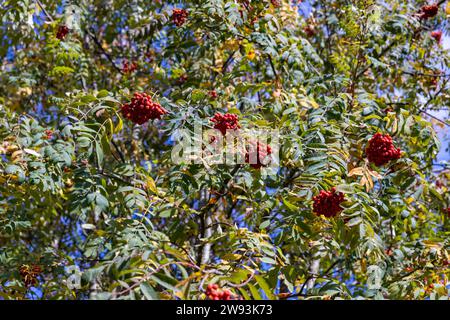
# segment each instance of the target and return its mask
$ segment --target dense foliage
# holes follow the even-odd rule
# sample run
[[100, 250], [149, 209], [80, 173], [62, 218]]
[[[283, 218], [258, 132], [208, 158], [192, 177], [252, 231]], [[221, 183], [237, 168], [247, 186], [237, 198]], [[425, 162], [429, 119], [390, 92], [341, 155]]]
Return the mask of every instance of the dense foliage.
[[[447, 121], [430, 117], [430, 111], [449, 107], [450, 56], [440, 43], [449, 30], [450, 5], [444, 1], [352, 0], [269, 1], [245, 0], [149, 1], [139, 0], [3, 0], [0, 4], [0, 71], [0, 299], [383, 299], [447, 299], [450, 255], [449, 173], [446, 163], [434, 164], [440, 144], [432, 124], [447, 126]], [[275, 175], [264, 175], [264, 164], [212, 165], [172, 161], [177, 129], [192, 131], [197, 124], [220, 130], [241, 128], [278, 129], [281, 135], [279, 146], [256, 146], [266, 156], [279, 147], [279, 161]]]

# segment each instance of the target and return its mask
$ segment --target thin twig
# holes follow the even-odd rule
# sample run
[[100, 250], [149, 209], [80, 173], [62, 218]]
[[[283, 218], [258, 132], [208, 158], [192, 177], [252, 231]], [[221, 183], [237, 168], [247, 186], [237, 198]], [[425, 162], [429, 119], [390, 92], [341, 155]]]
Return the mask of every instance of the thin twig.
[[54, 21], [53, 17], [49, 14], [43, 5], [40, 0], [35, 0], [35, 1], [41, 9], [51, 22], [55, 22]]
[[320, 275], [312, 275], [308, 276], [308, 277], [303, 284], [299, 292], [285, 297], [282, 299], [292, 298], [290, 297], [304, 296], [303, 291], [309, 281], [310, 280], [314, 278], [320, 278], [324, 277], [338, 264], [344, 260], [342, 259], [338, 259], [328, 268], [325, 271], [325, 272]]
[[114, 141], [114, 140], [111, 139], [111, 142], [119, 155], [123, 164], [124, 163], [126, 162], [125, 159], [124, 155], [123, 154], [117, 145]]
[[120, 74], [124, 74], [122, 70], [117, 66], [111, 56], [106, 51], [103, 47], [98, 39], [90, 30], [86, 29], [84, 29], [84, 30], [94, 42], [101, 51], [102, 53], [113, 66]]

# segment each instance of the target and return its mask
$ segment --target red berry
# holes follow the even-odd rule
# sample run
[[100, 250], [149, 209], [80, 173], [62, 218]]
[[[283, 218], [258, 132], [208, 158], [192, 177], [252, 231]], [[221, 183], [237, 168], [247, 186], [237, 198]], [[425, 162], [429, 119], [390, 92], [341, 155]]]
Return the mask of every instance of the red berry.
[[49, 129], [47, 129], [44, 131], [46, 139], [48, 140], [52, 139], [53, 135], [53, 131]]
[[437, 30], [432, 32], [431, 33], [431, 37], [435, 39], [438, 43], [441, 43], [442, 33], [442, 31], [441, 30]]
[[232, 300], [233, 296], [231, 292], [227, 289], [222, 289], [216, 284], [208, 284], [206, 291], [207, 298], [211, 300]]
[[421, 8], [419, 11], [419, 18], [422, 19], [426, 19], [431, 18], [437, 15], [439, 8], [440, 7], [436, 4], [432, 4], [434, 5], [426, 5], [422, 7]]
[[57, 32], [56, 36], [59, 40], [63, 40], [69, 32], [69, 28], [67, 26], [63, 25], [61, 26], [59, 26]]
[[216, 99], [218, 96], [217, 92], [215, 90], [211, 90], [210, 92], [209, 90], [209, 95], [211, 98], [212, 99]]
[[225, 113], [227, 114], [216, 113], [213, 118], [209, 120], [214, 123], [214, 128], [218, 130], [224, 135], [226, 134], [227, 130], [235, 130], [239, 128], [240, 128], [238, 120], [237, 115], [233, 114]]
[[188, 16], [188, 14], [187, 10], [183, 9], [173, 9], [172, 18], [173, 23], [178, 27], [182, 26], [186, 21]]
[[447, 214], [447, 215], [450, 219], [450, 207], [445, 209], [444, 208], [444, 213]]
[[135, 62], [130, 63], [128, 60], [125, 60], [123, 63], [122, 70], [124, 73], [128, 73], [128, 74], [133, 72], [137, 70], [137, 63]]
[[124, 117], [132, 121], [132, 122], [140, 125], [150, 120], [156, 119], [160, 119], [162, 115], [167, 114], [167, 110], [164, 109], [159, 103], [153, 102], [151, 97], [145, 93], [134, 93], [134, 97], [132, 99], [130, 103], [123, 104], [121, 108], [121, 112], [123, 113]]
[[304, 27], [303, 30], [308, 37], [311, 37], [315, 35], [316, 31], [314, 26], [312, 25], [308, 25]]
[[392, 138], [389, 134], [384, 135], [377, 133], [370, 139], [367, 147], [366, 152], [369, 162], [373, 163], [377, 166], [381, 166], [389, 162], [389, 161], [399, 159], [401, 156], [401, 150], [394, 147]]
[[340, 206], [341, 203], [345, 201], [345, 196], [341, 193], [336, 193], [334, 186], [330, 191], [321, 190], [318, 196], [313, 197], [313, 212], [319, 215], [323, 215], [328, 218], [333, 217], [339, 214], [343, 210]]
[[251, 140], [249, 142], [249, 146], [246, 151], [245, 158], [245, 162], [250, 164], [251, 167], [255, 169], [260, 169], [261, 167], [266, 166], [268, 161], [266, 158], [272, 154], [272, 149], [270, 146], [263, 143], [259, 141]]

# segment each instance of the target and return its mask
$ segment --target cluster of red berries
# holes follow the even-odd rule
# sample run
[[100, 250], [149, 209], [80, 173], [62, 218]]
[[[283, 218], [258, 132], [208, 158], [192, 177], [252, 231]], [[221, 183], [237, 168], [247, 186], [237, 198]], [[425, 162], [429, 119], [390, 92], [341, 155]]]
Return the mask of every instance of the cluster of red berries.
[[316, 30], [314, 26], [312, 25], [308, 25], [304, 27], [303, 30], [308, 37], [311, 37], [315, 35], [316, 34]]
[[178, 78], [176, 80], [176, 84], [181, 85], [185, 83], [188, 79], [188, 76], [185, 74], [182, 75]]
[[394, 147], [392, 138], [389, 134], [384, 135], [377, 132], [369, 141], [366, 152], [369, 162], [373, 163], [377, 166], [381, 166], [389, 162], [389, 161], [399, 159], [401, 156], [401, 150]]
[[122, 70], [124, 73], [128, 73], [128, 74], [133, 72], [137, 70], [137, 63], [135, 62], [130, 63], [128, 60], [125, 60], [123, 63]]
[[251, 167], [255, 169], [259, 169], [264, 166], [267, 166], [269, 162], [270, 162], [268, 158], [272, 153], [272, 148], [268, 145], [261, 142], [253, 140], [249, 142], [249, 146], [247, 149], [245, 156], [245, 162], [250, 164]]
[[429, 83], [431, 87], [435, 87], [437, 86], [439, 81], [437, 77], [432, 77], [429, 81]]
[[210, 90], [212, 91], [208, 91], [210, 92], [208, 93], [211, 99], [216, 99], [218, 96], [217, 92], [214, 90]]
[[69, 32], [69, 28], [67, 26], [63, 25], [58, 27], [57, 33], [56, 35], [57, 39], [62, 40], [64, 39]]
[[183, 9], [174, 9], [172, 15], [172, 20], [174, 24], [178, 27], [182, 26], [186, 21], [188, 16], [188, 14], [187, 10]]
[[444, 210], [444, 214], [445, 212], [450, 219], [450, 207], [445, 209]]
[[42, 272], [42, 270], [40, 266], [36, 265], [23, 265], [19, 268], [19, 272], [21, 276], [23, 281], [27, 287], [35, 285], [37, 282], [37, 278]]
[[130, 120], [134, 123], [141, 125], [149, 120], [158, 119], [168, 112], [161, 105], [153, 101], [149, 95], [145, 93], [134, 93], [134, 97], [132, 99], [130, 103], [123, 104], [121, 108], [121, 112], [123, 113], [124, 117]]
[[47, 140], [51, 140], [53, 136], [53, 131], [49, 129], [47, 129], [44, 131], [45, 137]]
[[432, 32], [431, 33], [431, 37], [435, 39], [438, 43], [441, 43], [442, 33], [442, 31], [441, 30], [437, 30]]
[[426, 5], [420, 8], [419, 12], [418, 14], [420, 19], [426, 19], [431, 18], [437, 15], [439, 8], [440, 7], [436, 4], [432, 4], [434, 5]]
[[318, 215], [322, 215], [328, 218], [337, 216], [343, 210], [339, 205], [346, 200], [343, 193], [336, 193], [334, 186], [330, 191], [326, 191], [322, 190], [320, 191], [319, 195], [313, 197], [313, 212]]
[[235, 130], [239, 128], [240, 128], [237, 115], [233, 114], [225, 113], [227, 114], [216, 113], [213, 118], [209, 120], [214, 123], [214, 129], [216, 129], [220, 131], [223, 135], [225, 135], [227, 130]]
[[222, 289], [216, 284], [208, 284], [206, 291], [206, 294], [209, 300], [234, 300], [234, 298], [231, 292], [227, 289]]

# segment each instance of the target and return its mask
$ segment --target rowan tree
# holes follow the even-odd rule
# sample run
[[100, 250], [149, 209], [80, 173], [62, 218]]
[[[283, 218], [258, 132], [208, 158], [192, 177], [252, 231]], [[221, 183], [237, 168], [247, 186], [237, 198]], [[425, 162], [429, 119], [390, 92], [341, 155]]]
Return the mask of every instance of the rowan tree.
[[[8, 0], [1, 2], [0, 53], [0, 299], [448, 299], [450, 208], [448, 163], [435, 163], [441, 145], [434, 128], [448, 126], [447, 120], [430, 113], [449, 106], [450, 55], [442, 44], [449, 32], [450, 5], [444, 1], [353, 0], [265, 1], [245, 0], [148, 1], [100, 0], [61, 1], [39, 0]], [[234, 165], [220, 164], [208, 166], [197, 162], [173, 162], [172, 152], [176, 145], [176, 133], [182, 129], [193, 134], [197, 125], [219, 132], [218, 139], [229, 129], [279, 130], [281, 138], [277, 146], [252, 141], [258, 157], [273, 156], [277, 149], [279, 160], [272, 175], [264, 173], [268, 166], [262, 161], [250, 164], [244, 149], [244, 163]]]

